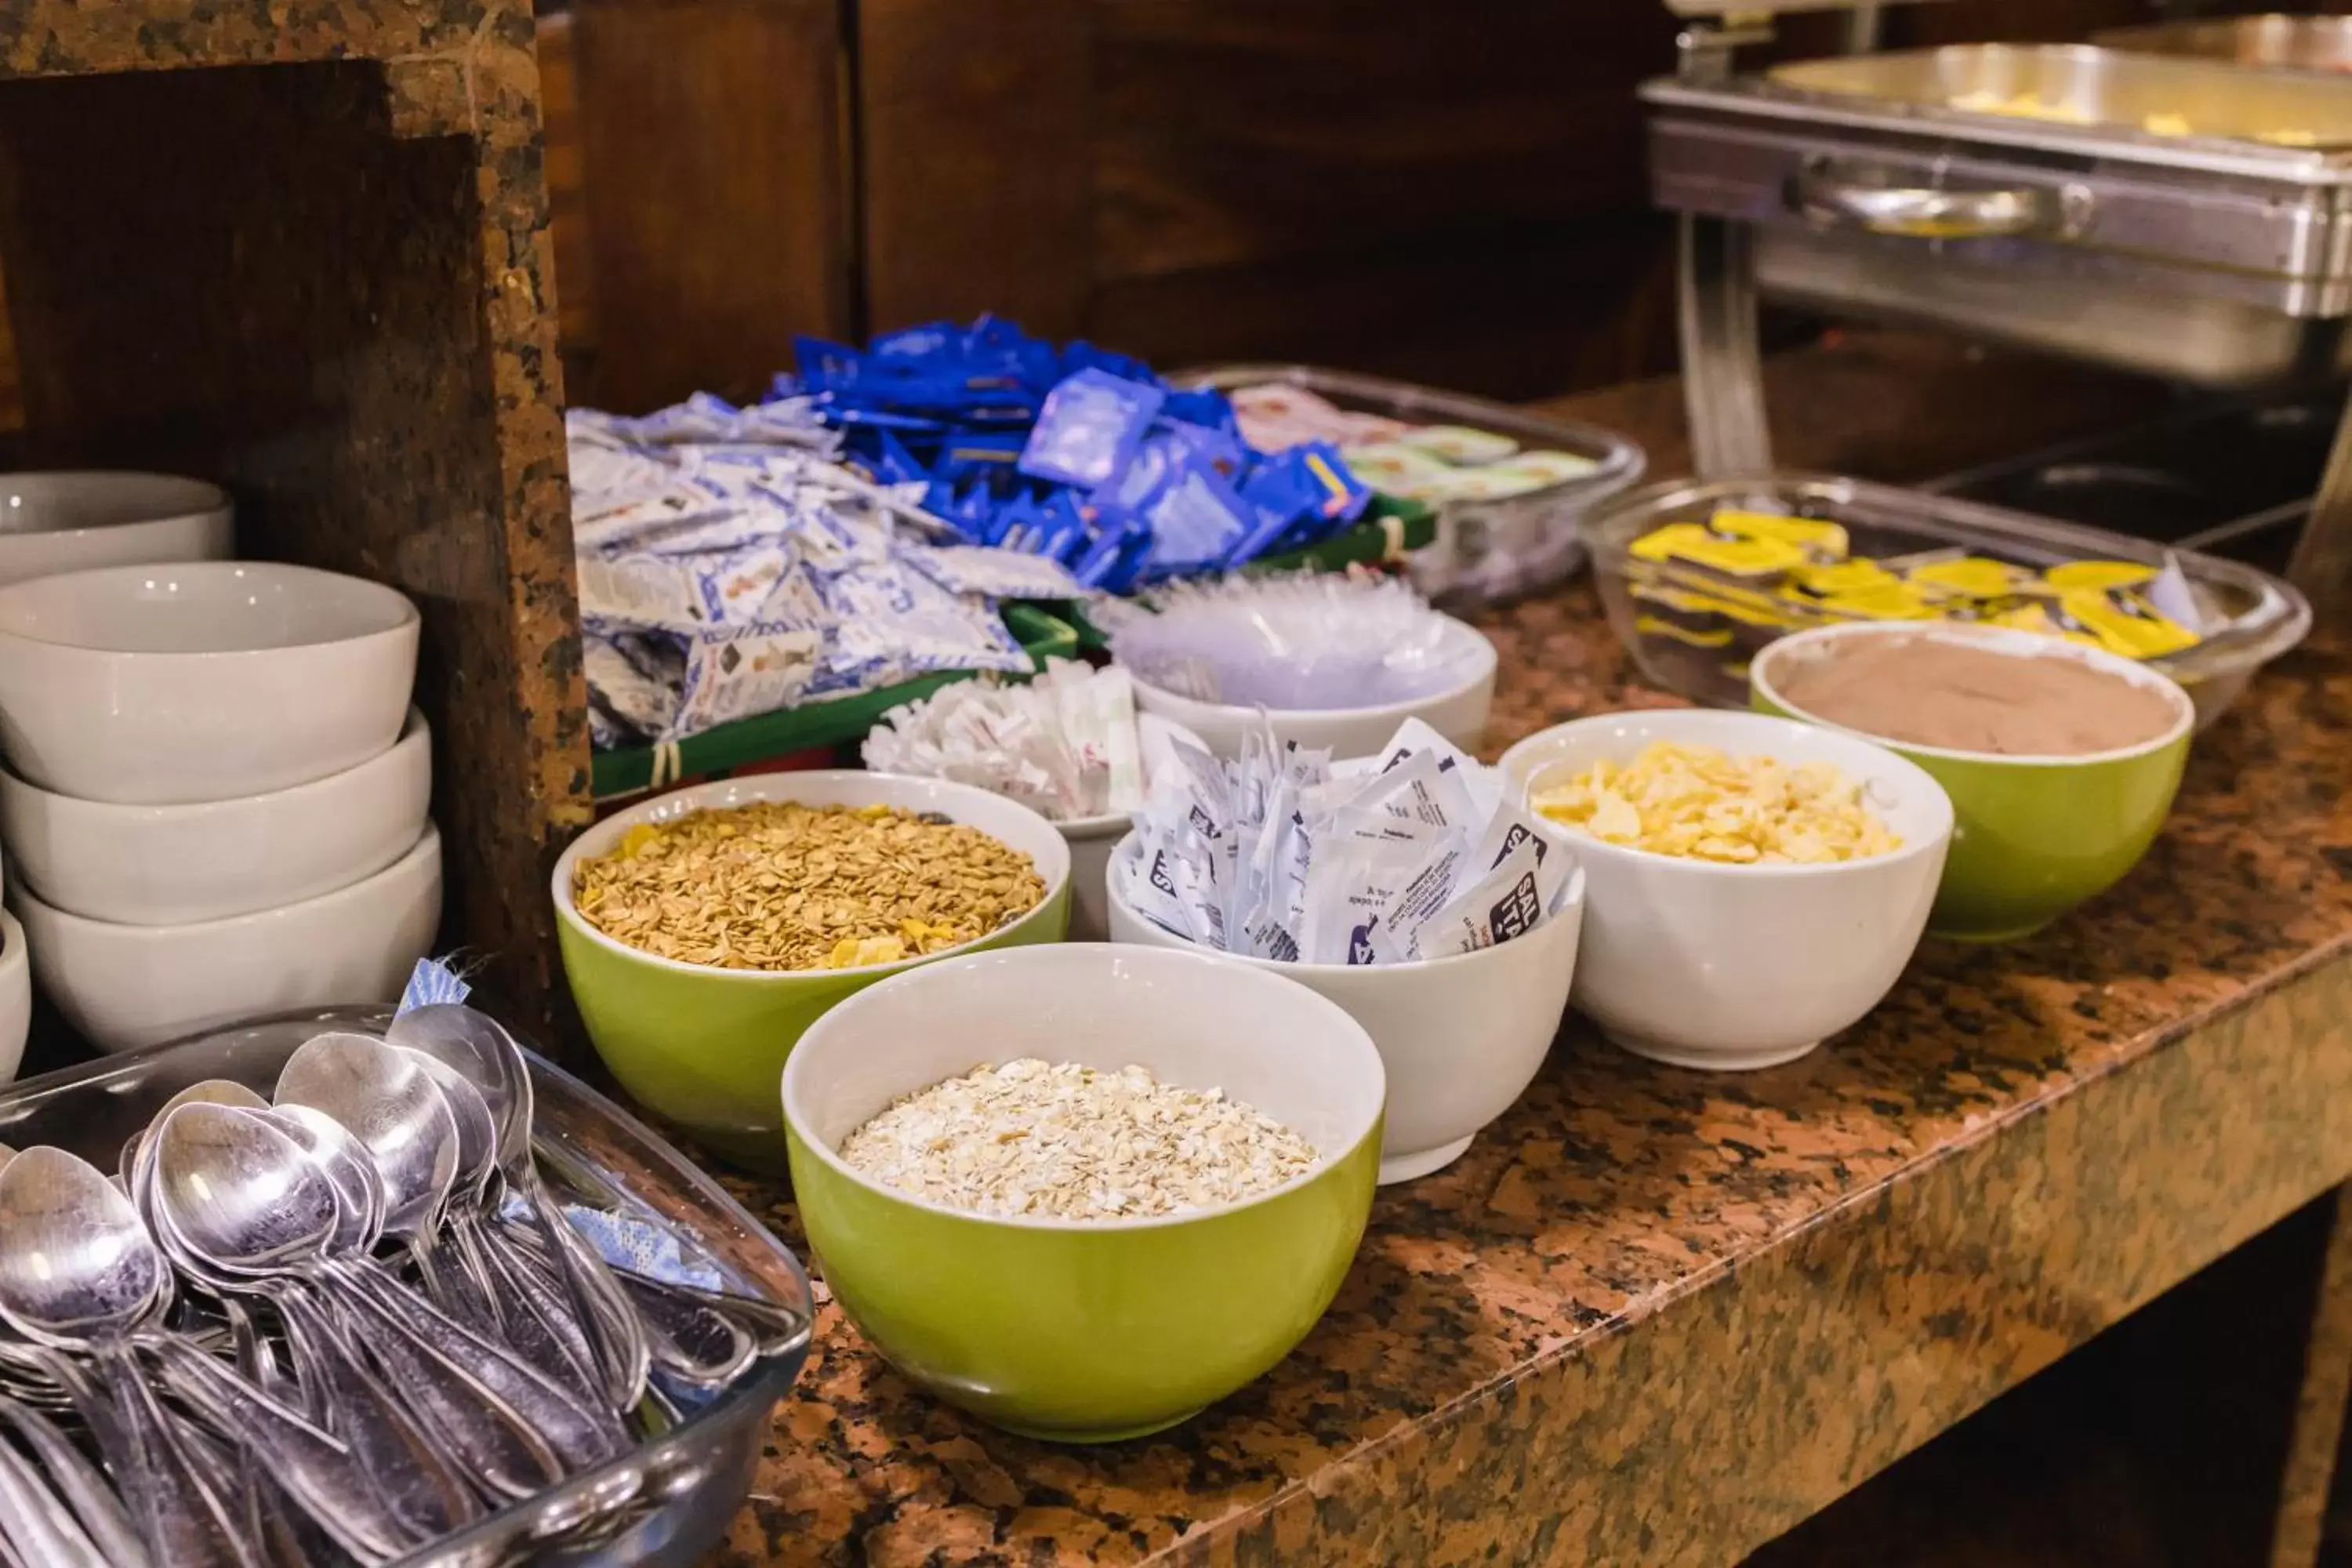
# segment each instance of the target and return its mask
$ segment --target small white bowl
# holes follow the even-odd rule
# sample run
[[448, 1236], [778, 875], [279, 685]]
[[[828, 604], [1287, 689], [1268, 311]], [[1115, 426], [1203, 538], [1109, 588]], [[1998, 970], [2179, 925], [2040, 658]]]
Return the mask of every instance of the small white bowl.
[[397, 591], [361, 578], [279, 563], [215, 562], [98, 569], [0, 587], [0, 741], [14, 773], [41, 788], [86, 800], [155, 805], [221, 800], [301, 784], [357, 765], [394, 744], [407, 713], [420, 626], [415, 606]]
[[1139, 711], [1160, 716], [1194, 732], [1218, 757], [1238, 757], [1244, 736], [1255, 730], [1264, 718], [1279, 740], [1295, 742], [1303, 748], [1328, 749], [1336, 759], [1370, 756], [1386, 744], [1404, 719], [1419, 718], [1456, 746], [1474, 752], [1481, 742], [1492, 705], [1498, 661], [1492, 642], [1467, 624], [1447, 616], [1443, 657], [1466, 657], [1473, 673], [1452, 689], [1409, 701], [1354, 710], [1263, 710], [1253, 706], [1200, 701], [1152, 685], [1138, 675], [1133, 681]]
[[1796, 1059], [1865, 1016], [1893, 987], [1921, 938], [1951, 841], [1954, 814], [1943, 788], [1917, 766], [1862, 738], [1759, 714], [1668, 709], [1603, 715], [1548, 729], [1511, 748], [1499, 765], [1522, 799], [1604, 758], [1627, 763], [1653, 742], [1706, 746], [1735, 755], [1769, 755], [1788, 763], [1827, 761], [1864, 785], [1865, 803], [1903, 841], [1896, 852], [1865, 859], [1822, 865], [1733, 866], [1642, 851], [1571, 833], [1567, 837], [1586, 873], [1588, 908], [1573, 1001], [1613, 1041], [1635, 1054], [1680, 1066], [1722, 1069], [1760, 1068]]
[[0, 909], [0, 1086], [13, 1082], [20, 1068], [29, 1026], [32, 995], [27, 939], [22, 927], [13, 916]]
[[164, 926], [219, 920], [298, 902], [363, 879], [399, 859], [417, 844], [427, 817], [431, 787], [430, 733], [421, 714], [412, 710], [401, 738], [386, 751], [355, 767], [289, 789], [223, 801], [176, 805], [139, 805], [85, 801], [44, 791], [0, 770], [0, 830], [18, 877], [44, 902], [65, 913], [128, 925]]
[[1390, 1099], [1378, 1181], [1386, 1185], [1441, 1170], [1466, 1151], [1476, 1133], [1514, 1104], [1539, 1070], [1565, 1013], [1576, 968], [1585, 900], [1580, 872], [1573, 878], [1558, 909], [1529, 932], [1490, 948], [1428, 962], [1359, 966], [1279, 962], [1207, 949], [1155, 923], [1124, 898], [1122, 870], [1141, 849], [1132, 835], [1114, 852], [1106, 879], [1112, 941], [1199, 953], [1215, 962], [1270, 973], [1299, 983], [1345, 1009], [1371, 1036], [1387, 1074]]
[[108, 471], [0, 473], [0, 585], [57, 574], [117, 565], [225, 559], [234, 552], [233, 505], [226, 491], [202, 480], [148, 473]]
[[137, 1049], [257, 1016], [307, 1007], [395, 1001], [436, 931], [441, 910], [441, 842], [429, 822], [417, 843], [395, 863], [353, 885], [308, 900], [224, 920], [173, 926], [134, 926], [91, 921], [50, 908], [18, 884], [8, 889], [9, 902], [22, 920], [40, 988], [77, 1030], [102, 1051]]

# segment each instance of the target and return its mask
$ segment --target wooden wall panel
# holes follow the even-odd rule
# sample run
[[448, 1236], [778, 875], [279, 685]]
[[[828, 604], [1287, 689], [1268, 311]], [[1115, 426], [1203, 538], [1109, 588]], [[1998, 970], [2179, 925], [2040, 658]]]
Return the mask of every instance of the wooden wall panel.
[[[579, 0], [569, 16], [580, 199], [593, 302], [576, 401], [630, 411], [650, 408], [703, 388], [749, 397], [790, 363], [794, 332], [854, 332], [850, 118], [839, 0]], [[557, 163], [573, 154], [559, 144]]]
[[1085, 331], [1087, 299], [1097, 273], [1090, 249], [1091, 158], [1095, 136], [1093, 30], [1105, 7], [1097, 0], [863, 0], [858, 12], [858, 82], [868, 322], [876, 328], [997, 310], [1037, 331], [1064, 336]]

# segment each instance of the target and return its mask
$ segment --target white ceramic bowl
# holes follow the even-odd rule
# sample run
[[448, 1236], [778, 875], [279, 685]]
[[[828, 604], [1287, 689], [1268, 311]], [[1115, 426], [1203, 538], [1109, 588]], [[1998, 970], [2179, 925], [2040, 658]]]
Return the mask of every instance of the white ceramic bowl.
[[0, 740], [12, 771], [37, 787], [86, 800], [152, 805], [214, 801], [287, 788], [356, 766], [394, 744], [407, 713], [420, 626], [415, 609], [398, 591], [356, 577], [279, 563], [219, 562], [104, 568], [0, 587]]
[[1864, 1016], [1891, 990], [1922, 936], [1950, 843], [1954, 812], [1943, 789], [1919, 767], [1862, 738], [1755, 713], [1677, 710], [1607, 714], [1548, 729], [1511, 748], [1500, 763], [1515, 792], [1536, 791], [1605, 758], [1627, 763], [1652, 742], [1709, 746], [1735, 755], [1769, 755], [1790, 763], [1824, 760], [1864, 785], [1866, 803], [1904, 842], [1894, 854], [1831, 865], [1734, 866], [1649, 853], [1572, 834], [1568, 837], [1587, 875], [1587, 913], [1573, 1001], [1611, 1039], [1634, 1053], [1680, 1066], [1755, 1069], [1795, 1059]]
[[1382, 1058], [1390, 1090], [1379, 1180], [1385, 1185], [1441, 1170], [1466, 1151], [1476, 1133], [1516, 1102], [1538, 1072], [1559, 1027], [1576, 969], [1584, 901], [1581, 875], [1573, 878], [1559, 910], [1527, 934], [1485, 950], [1427, 962], [1364, 966], [1286, 963], [1211, 951], [1153, 922], [1124, 898], [1122, 870], [1140, 850], [1140, 841], [1129, 837], [1111, 858], [1106, 897], [1113, 942], [1201, 953], [1213, 962], [1271, 973], [1296, 981], [1341, 1006], [1367, 1030]]
[[14, 1081], [20, 1066], [28, 1031], [32, 999], [28, 943], [24, 929], [13, 916], [0, 910], [0, 1086]]
[[[1309, 748], [1328, 749], [1336, 759], [1369, 756], [1383, 747], [1406, 718], [1420, 718], [1457, 747], [1475, 752], [1482, 739], [1493, 701], [1498, 663], [1492, 643], [1472, 626], [1450, 616], [1445, 619], [1448, 656], [1457, 650], [1470, 660], [1473, 673], [1452, 689], [1410, 701], [1355, 710], [1265, 710], [1262, 715], [1278, 738]], [[1218, 757], [1238, 756], [1244, 737], [1260, 723], [1262, 710], [1253, 706], [1200, 701], [1151, 685], [1139, 676], [1134, 680], [1136, 701], [1141, 713], [1157, 714], [1194, 732]]]
[[0, 586], [34, 578], [117, 565], [225, 559], [233, 552], [233, 506], [226, 491], [201, 480], [155, 474], [108, 471], [0, 473]]
[[8, 889], [9, 900], [22, 921], [41, 989], [77, 1030], [101, 1050], [119, 1053], [260, 1015], [327, 1005], [394, 1002], [433, 941], [441, 911], [441, 843], [430, 823], [416, 844], [394, 864], [352, 886], [304, 901], [225, 920], [171, 926], [130, 926], [88, 920], [53, 909], [17, 885]]
[[140, 805], [86, 801], [49, 793], [0, 771], [0, 828], [16, 873], [31, 892], [56, 910], [96, 921], [155, 927], [213, 921], [298, 902], [363, 880], [415, 847], [427, 818], [431, 784], [430, 733], [421, 714], [412, 710], [401, 737], [392, 747], [353, 768], [280, 791], [223, 801], [175, 805]]

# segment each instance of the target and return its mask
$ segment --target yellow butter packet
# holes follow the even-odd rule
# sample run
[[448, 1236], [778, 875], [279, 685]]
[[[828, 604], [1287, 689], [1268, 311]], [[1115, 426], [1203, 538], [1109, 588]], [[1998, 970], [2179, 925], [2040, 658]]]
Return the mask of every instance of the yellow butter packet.
[[1803, 624], [1805, 619], [1773, 607], [1771, 600], [1764, 595], [1738, 593], [1703, 593], [1671, 586], [1646, 584], [1635, 589], [1635, 596], [1688, 616], [1729, 618], [1745, 624], [1778, 630], [1792, 629]]
[[1907, 574], [1907, 582], [1929, 594], [1979, 599], [2000, 598], [2021, 591], [2032, 583], [2032, 574], [2005, 562], [1985, 557], [1964, 556], [1955, 560], [1931, 563], [1915, 567]]
[[1935, 600], [1914, 586], [1898, 581], [1882, 586], [1826, 596], [1819, 601], [1819, 608], [1826, 613], [1847, 617], [1877, 620], [1912, 620], [1937, 618], [1940, 609]]
[[2060, 602], [2066, 617], [2082, 626], [2112, 651], [2137, 659], [2158, 658], [2196, 646], [2202, 638], [2160, 613], [2137, 594], [2081, 589], [2062, 593]]
[[2139, 587], [2156, 579], [2158, 568], [2138, 562], [2084, 560], [2065, 563], [2047, 569], [2042, 577], [2052, 587], [2060, 591], [2126, 589]]
[[1790, 586], [1818, 597], [1864, 593], [1901, 586], [1901, 579], [1878, 563], [1865, 558], [1805, 565], [1793, 570], [1790, 575]]
[[1779, 541], [1797, 546], [1810, 561], [1831, 562], [1845, 560], [1851, 545], [1845, 527], [1832, 521], [1723, 509], [1713, 515], [1708, 525], [1713, 532], [1750, 541]]
[[1983, 624], [2026, 631], [2095, 647], [2105, 647], [2103, 640], [2044, 601], [2025, 599], [1984, 619]]
[[1696, 523], [1668, 524], [1635, 540], [1629, 551], [1637, 559], [1653, 562], [1680, 561], [1740, 577], [1777, 575], [1806, 562], [1802, 548], [1782, 540], [1726, 538]]
[[1644, 615], [1637, 617], [1635, 625], [1637, 635], [1647, 637], [1661, 637], [1696, 647], [1718, 648], [1729, 646], [1734, 638], [1735, 633], [1727, 627], [1710, 630], [1688, 626], [1659, 616]]

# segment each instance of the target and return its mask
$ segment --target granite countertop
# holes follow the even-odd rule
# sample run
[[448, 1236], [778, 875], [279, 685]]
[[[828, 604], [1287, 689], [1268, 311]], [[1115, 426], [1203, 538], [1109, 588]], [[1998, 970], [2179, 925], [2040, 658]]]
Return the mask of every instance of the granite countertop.
[[[1097, 1449], [1058, 1447], [1001, 1435], [911, 1390], [828, 1304], [807, 1372], [780, 1412], [750, 1503], [716, 1561], [725, 1564], [1206, 1563], [1732, 1562], [2352, 1171], [2352, 644], [2326, 637], [2279, 664], [2196, 749], [2175, 820], [2126, 883], [2030, 942], [1990, 950], [1928, 943], [1893, 995], [1866, 1022], [1799, 1064], [1748, 1076], [1702, 1075], [1632, 1059], [1571, 1020], [1529, 1094], [1449, 1170], [1380, 1194], [1361, 1255], [1327, 1320], [1276, 1372], [1173, 1434]], [[1866, 342], [1776, 370], [1776, 407], [1796, 416], [1783, 461], [1911, 478], [2022, 446], [2018, 404], [2046, 395], [2043, 437], [2079, 425], [2102, 385], [2079, 377], [2071, 405], [2036, 371], [1995, 422], [1913, 384], [2021, 387], [2017, 369]], [[1667, 700], [1638, 686], [1585, 584], [1488, 616], [1504, 670], [1488, 749], [1574, 714]], [[1677, 413], [1654, 386], [1580, 400], [1566, 409], [1631, 430], [1676, 471]], [[751, 1188], [776, 1225], [799, 1239], [782, 1193]]]

